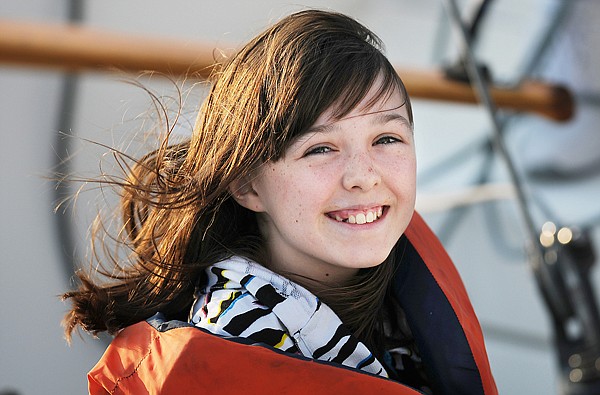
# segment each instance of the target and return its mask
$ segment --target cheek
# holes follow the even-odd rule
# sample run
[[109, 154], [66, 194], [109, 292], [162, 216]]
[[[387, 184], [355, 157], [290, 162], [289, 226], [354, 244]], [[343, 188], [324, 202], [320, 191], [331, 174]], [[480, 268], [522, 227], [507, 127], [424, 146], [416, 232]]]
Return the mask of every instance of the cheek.
[[317, 169], [303, 169], [307, 171], [295, 171], [281, 172], [272, 180], [278, 186], [277, 198], [278, 210], [291, 221], [296, 223], [307, 220], [308, 216], [316, 213], [320, 213], [322, 209], [321, 205], [327, 200], [329, 180], [328, 176], [322, 171], [314, 171]]
[[410, 200], [414, 201], [416, 197], [416, 161], [414, 156], [408, 156], [401, 158], [397, 158], [388, 162], [387, 164], [388, 184], [394, 188], [396, 194]]
[[268, 173], [265, 174], [263, 179], [259, 186], [263, 199], [268, 202], [268, 210], [272, 216], [292, 218], [294, 221], [298, 222], [300, 214], [299, 212], [302, 208], [303, 196], [306, 186], [297, 175], [286, 166], [281, 168], [273, 168], [267, 169]]
[[403, 179], [409, 182], [416, 179], [416, 157], [413, 155], [402, 155], [394, 157], [388, 157], [383, 163], [384, 169], [383, 171], [387, 173], [391, 173], [395, 175], [400, 179]]
[[417, 158], [413, 157], [406, 160], [405, 170], [407, 179], [413, 187], [414, 188], [416, 188], [416, 180], [417, 168], [416, 159]]

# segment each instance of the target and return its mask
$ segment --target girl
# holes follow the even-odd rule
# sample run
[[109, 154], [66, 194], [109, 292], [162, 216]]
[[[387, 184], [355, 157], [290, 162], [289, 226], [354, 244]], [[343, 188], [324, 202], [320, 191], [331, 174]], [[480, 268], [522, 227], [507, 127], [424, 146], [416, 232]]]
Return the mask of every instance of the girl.
[[89, 376], [90, 393], [211, 391], [277, 393], [366, 393], [495, 394], [495, 390], [477, 321], [456, 271], [438, 242], [414, 212], [416, 167], [411, 106], [404, 85], [381, 51], [381, 42], [371, 31], [352, 19], [337, 13], [309, 10], [285, 18], [247, 44], [216, 75], [189, 142], [163, 146], [137, 162], [122, 185], [122, 211], [126, 242], [132, 252], [132, 264], [106, 273], [113, 281], [100, 283], [80, 273], [81, 287], [64, 295], [74, 304], [65, 320], [67, 337], [78, 326], [94, 334], [104, 331], [118, 335]]

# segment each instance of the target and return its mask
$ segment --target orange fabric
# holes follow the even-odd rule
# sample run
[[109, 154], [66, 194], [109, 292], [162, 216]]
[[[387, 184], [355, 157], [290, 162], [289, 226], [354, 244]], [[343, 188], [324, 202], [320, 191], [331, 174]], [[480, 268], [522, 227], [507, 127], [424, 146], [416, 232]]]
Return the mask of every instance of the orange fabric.
[[[125, 329], [115, 338], [101, 359], [88, 375], [90, 394], [154, 394], [158, 393], [189, 394], [217, 393], [230, 394], [308, 394], [313, 395], [339, 393], [344, 394], [384, 394], [413, 395], [421, 393], [398, 383], [352, 370], [283, 354], [263, 347], [244, 344], [221, 338], [193, 327], [179, 328], [161, 332], [144, 321]], [[480, 327], [459, 274], [438, 239], [416, 212], [405, 234], [425, 263], [454, 310], [463, 329], [481, 377], [485, 395], [497, 395], [497, 390], [490, 368]]]
[[480, 325], [471, 304], [466, 290], [458, 272], [442, 244], [420, 215], [415, 212], [405, 234], [423, 260], [452, 306], [463, 328], [481, 376], [486, 395], [494, 395], [498, 393], [491, 371]]
[[157, 393], [170, 394], [309, 394], [381, 394], [418, 395], [419, 392], [392, 381], [334, 366], [322, 364], [314, 361], [292, 357], [262, 347], [238, 343], [221, 338], [192, 327], [174, 329], [164, 332], [159, 332], [146, 322], [141, 322], [125, 329], [117, 336], [101, 360], [89, 374], [89, 390], [91, 394], [153, 394]]

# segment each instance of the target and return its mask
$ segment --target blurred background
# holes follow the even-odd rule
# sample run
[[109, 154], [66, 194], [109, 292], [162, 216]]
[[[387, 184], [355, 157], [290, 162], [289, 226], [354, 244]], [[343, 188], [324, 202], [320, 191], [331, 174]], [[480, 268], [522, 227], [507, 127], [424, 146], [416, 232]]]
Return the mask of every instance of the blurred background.
[[[548, 297], [558, 306], [567, 305], [561, 317], [568, 318], [563, 328], [571, 339], [597, 330], [572, 318], [585, 296], [597, 301], [598, 270], [593, 268], [595, 246], [599, 244], [600, 202], [600, 30], [600, 3], [596, 0], [506, 0], [489, 2], [479, 20], [476, 16], [482, 1], [458, 1], [464, 20], [477, 21], [473, 47], [477, 59], [489, 69], [494, 85], [510, 88], [532, 78], [569, 88], [577, 108], [572, 118], [561, 122], [533, 113], [498, 112], [496, 126], [483, 106], [413, 98], [419, 169], [418, 209], [440, 237], [460, 271], [483, 328], [493, 371], [501, 394], [558, 394], [565, 377], [578, 382], [574, 361], [566, 372], [561, 370], [555, 340], [556, 317], [548, 309]], [[0, 316], [4, 323], [0, 333], [0, 394], [74, 394], [86, 392], [86, 374], [102, 354], [108, 340], [76, 335], [71, 346], [66, 344], [60, 322], [67, 309], [58, 296], [72, 286], [73, 261], [87, 262], [89, 222], [112, 196], [91, 187], [53, 213], [61, 198], [76, 195], [79, 185], [57, 185], [47, 178], [57, 171], [90, 177], [111, 169], [102, 157], [106, 149], [84, 141], [88, 140], [140, 154], [149, 144], [144, 137], [156, 118], [148, 93], [126, 81], [136, 74], [87, 72], [69, 74], [58, 70], [0, 63], [0, 252]], [[383, 39], [389, 59], [402, 70], [439, 70], [458, 64], [464, 52], [442, 0], [237, 1], [144, 0], [64, 1], [30, 0], [26, 2], [0, 2], [0, 26], [3, 21], [73, 23], [117, 33], [176, 39], [185, 43], [204, 42], [218, 49], [235, 49], [283, 15], [309, 7], [337, 10], [359, 19]], [[545, 226], [546, 263], [559, 262], [563, 252], [554, 235], [564, 226], [582, 240], [574, 267], [591, 285], [590, 292], [573, 296], [571, 292], [540, 292], [540, 279], [528, 252], [532, 224], [538, 233], [548, 221], [556, 227]], [[189, 82], [183, 84], [184, 109], [176, 132], [184, 137], [190, 130], [206, 86]], [[528, 205], [529, 225], [523, 215], [507, 163], [491, 144], [495, 130], [501, 132]], [[178, 96], [172, 82], [157, 76], [140, 78], [142, 84], [168, 101]], [[566, 288], [580, 289], [577, 276], [570, 272]]]

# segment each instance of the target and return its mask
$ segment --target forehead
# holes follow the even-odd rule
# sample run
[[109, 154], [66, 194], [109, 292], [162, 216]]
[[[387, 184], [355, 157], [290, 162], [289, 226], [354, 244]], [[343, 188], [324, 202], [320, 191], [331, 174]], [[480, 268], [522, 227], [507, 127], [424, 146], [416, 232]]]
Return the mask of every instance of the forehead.
[[410, 128], [408, 109], [406, 105], [406, 99], [404, 95], [398, 87], [384, 91], [382, 91], [380, 85], [375, 84], [364, 97], [350, 112], [340, 117], [335, 115], [339, 112], [338, 105], [334, 104], [320, 115], [309, 130], [310, 131], [323, 126], [334, 123], [338, 121], [347, 120], [368, 115], [379, 114], [384, 118], [396, 117], [405, 119]]

